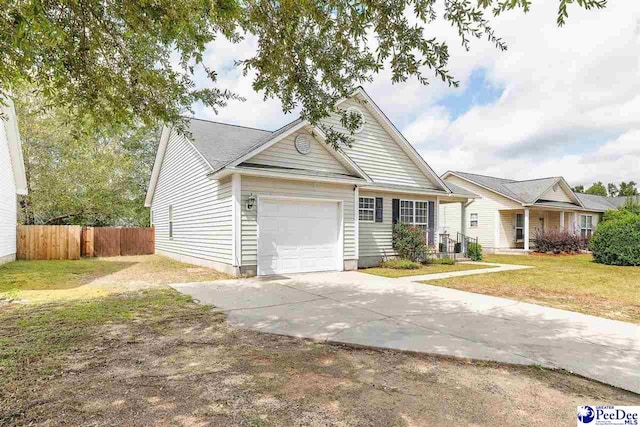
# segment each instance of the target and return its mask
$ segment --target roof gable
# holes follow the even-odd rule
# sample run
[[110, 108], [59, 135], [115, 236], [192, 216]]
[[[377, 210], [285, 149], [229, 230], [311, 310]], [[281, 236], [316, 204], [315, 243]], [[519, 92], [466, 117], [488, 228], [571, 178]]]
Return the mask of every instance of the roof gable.
[[552, 201], [557, 202], [574, 202], [576, 201], [574, 196], [568, 192], [560, 182], [555, 182], [545, 193], [541, 194], [538, 200]]
[[533, 203], [540, 198], [543, 193], [557, 183], [558, 178], [544, 178], [542, 179], [538, 179], [522, 181], [518, 181], [504, 184], [504, 187], [510, 190], [516, 197], [516, 198], [524, 203]]
[[[365, 123], [361, 131], [350, 136], [355, 140], [351, 147], [342, 147], [345, 152], [370, 176], [374, 183], [402, 185], [441, 190], [446, 192], [450, 192], [446, 185], [395, 127], [361, 87], [352, 97], [340, 101], [337, 105], [339, 109], [358, 108], [363, 114]], [[341, 124], [340, 115], [336, 113], [324, 120], [325, 124], [341, 132], [348, 132]]]
[[[301, 129], [287, 136], [278, 142], [243, 162], [252, 164], [293, 169], [313, 170], [338, 174], [349, 174], [351, 173], [338, 159], [335, 152], [331, 152], [328, 148], [325, 143], [318, 141], [313, 134], [305, 129]], [[298, 151], [296, 147], [296, 138], [305, 138], [310, 144], [310, 151], [304, 154]]]
[[548, 202], [557, 203], [567, 203], [577, 207], [584, 207], [582, 200], [573, 192], [564, 178], [560, 177], [553, 177], [519, 181], [510, 179], [500, 178], [457, 171], [449, 171], [443, 175], [444, 180], [450, 176], [454, 176], [480, 186], [493, 192], [525, 205]]

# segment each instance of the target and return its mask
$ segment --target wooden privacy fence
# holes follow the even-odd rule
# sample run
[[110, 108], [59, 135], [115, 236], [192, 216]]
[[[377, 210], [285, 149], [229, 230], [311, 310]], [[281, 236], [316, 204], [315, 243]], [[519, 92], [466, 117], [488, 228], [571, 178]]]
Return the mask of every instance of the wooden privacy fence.
[[80, 259], [81, 253], [80, 249], [81, 233], [81, 226], [59, 226], [37, 225], [17, 225], [17, 259], [26, 260], [47, 260], [58, 259], [62, 260], [66, 259], [75, 260]]
[[82, 255], [87, 256], [108, 257], [113, 256], [140, 255], [153, 254], [155, 247], [155, 236], [153, 228], [123, 228], [101, 227], [85, 227], [83, 230], [83, 248]]
[[94, 257], [104, 257], [126, 255], [140, 255], [153, 254], [155, 246], [155, 236], [153, 228], [124, 228], [36, 225], [17, 225], [17, 258], [23, 260], [44, 260], [59, 259], [78, 260], [81, 256]]

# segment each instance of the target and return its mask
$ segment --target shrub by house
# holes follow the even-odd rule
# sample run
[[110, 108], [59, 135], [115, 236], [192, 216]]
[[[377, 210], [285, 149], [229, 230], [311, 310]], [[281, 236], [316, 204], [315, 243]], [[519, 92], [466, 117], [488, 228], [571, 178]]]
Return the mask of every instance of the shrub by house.
[[575, 233], [563, 230], [552, 229], [550, 230], [538, 231], [535, 236], [535, 251], [541, 253], [551, 253], [558, 254], [565, 253], [569, 254], [578, 253], [587, 249], [588, 247], [588, 240]]
[[593, 254], [594, 260], [599, 263], [612, 265], [629, 266], [640, 266], [640, 215], [630, 210], [623, 209], [605, 217], [604, 221], [600, 223], [591, 240], [589, 246]]

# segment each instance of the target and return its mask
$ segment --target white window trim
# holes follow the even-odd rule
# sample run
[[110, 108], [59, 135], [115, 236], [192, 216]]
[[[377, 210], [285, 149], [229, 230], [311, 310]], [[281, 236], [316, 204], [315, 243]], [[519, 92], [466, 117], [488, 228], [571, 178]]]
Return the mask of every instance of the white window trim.
[[[580, 218], [579, 222], [580, 232], [581, 236], [586, 237], [587, 237], [587, 232], [589, 232], [590, 238], [593, 234], [593, 215], [580, 214]], [[582, 224], [582, 220], [583, 216], [585, 219], [585, 225], [583, 228]], [[590, 218], [590, 226], [588, 223], [587, 218]]]
[[150, 209], [150, 226], [153, 227], [154, 225], [154, 210], [152, 209]]
[[[358, 199], [358, 218], [359, 222], [362, 222], [371, 223], [375, 222], [375, 197], [364, 196], [360, 196]], [[360, 207], [360, 201], [364, 199], [369, 199], [372, 203], [372, 207], [370, 208], [364, 208]], [[361, 219], [361, 215], [360, 214], [364, 211], [371, 212], [372, 216], [370, 220], [368, 219]]]
[[[519, 242], [517, 235], [517, 233], [518, 229], [522, 229], [522, 233], [523, 237], [521, 240], [524, 241], [525, 239], [524, 233], [525, 231], [525, 226], [524, 221], [526, 220], [525, 215], [524, 213], [521, 214], [517, 213], [515, 215], [514, 227], [515, 233], [514, 238], [515, 242]], [[517, 219], [518, 215], [522, 215], [523, 221], [522, 225], [520, 228], [518, 225]]]
[[[478, 228], [479, 224], [479, 214], [477, 213], [470, 213], [469, 222], [470, 229], [471, 228]], [[474, 225], [473, 226], [474, 218], [473, 220], [474, 214], [476, 218], [475, 220], [476, 224]]]
[[[401, 199], [399, 203], [400, 203], [399, 210], [399, 221], [406, 223], [412, 226], [420, 226], [425, 225], [428, 232], [429, 215], [429, 211], [428, 204], [429, 200], [421, 200], [405, 199]], [[412, 214], [413, 222], [402, 221], [402, 202], [412, 202], [413, 209]], [[417, 214], [417, 202], [422, 203], [426, 203], [426, 211], [424, 217], [426, 222], [416, 222], [417, 217], [416, 212]]]

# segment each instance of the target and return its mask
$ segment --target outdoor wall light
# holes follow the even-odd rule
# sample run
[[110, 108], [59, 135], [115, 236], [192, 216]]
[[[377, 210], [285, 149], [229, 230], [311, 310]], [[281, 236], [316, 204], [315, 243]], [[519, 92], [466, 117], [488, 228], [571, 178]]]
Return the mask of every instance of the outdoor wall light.
[[256, 201], [256, 197], [254, 194], [250, 194], [247, 201], [247, 208], [248, 210], [252, 210], [255, 205]]

